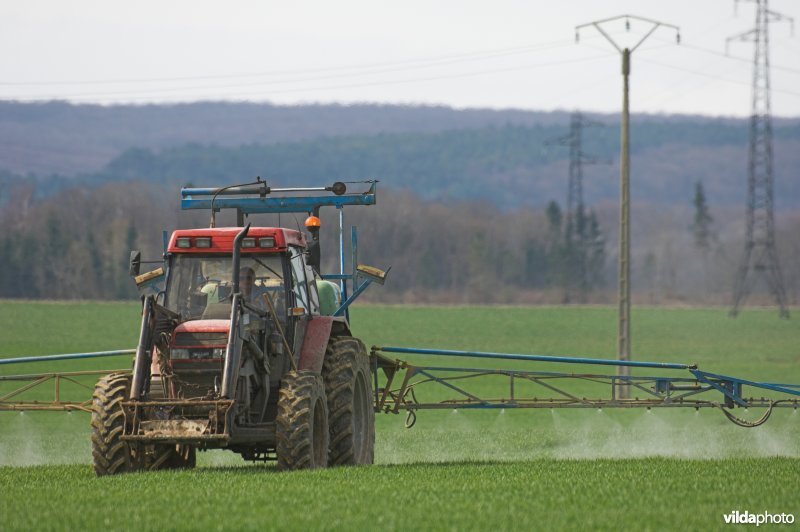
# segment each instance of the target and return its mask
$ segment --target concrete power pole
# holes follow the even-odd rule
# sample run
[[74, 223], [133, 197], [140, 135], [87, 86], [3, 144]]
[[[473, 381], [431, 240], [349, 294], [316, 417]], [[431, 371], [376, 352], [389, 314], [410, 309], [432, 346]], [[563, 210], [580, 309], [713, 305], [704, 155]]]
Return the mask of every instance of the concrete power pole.
[[764, 278], [778, 306], [781, 318], [789, 318], [789, 313], [786, 306], [786, 294], [775, 244], [774, 230], [772, 140], [768, 27], [770, 22], [784, 20], [790, 21], [793, 26], [793, 19], [769, 10], [767, 6], [767, 0], [753, 0], [756, 4], [756, 28], [729, 38], [725, 47], [732, 41], [752, 41], [755, 45], [753, 68], [753, 83], [748, 175], [747, 219], [745, 252], [735, 278], [733, 300], [730, 316], [735, 317], [750, 290], [755, 277], [759, 276]]
[[[616, 17], [609, 18], [580, 25], [575, 28], [577, 42], [581, 29], [592, 26], [603, 35], [622, 56], [623, 94], [623, 105], [621, 121], [621, 137], [620, 160], [621, 169], [620, 182], [620, 212], [619, 235], [618, 303], [619, 309], [617, 345], [618, 345], [618, 359], [622, 361], [630, 360], [630, 243], [630, 197], [629, 193], [630, 173], [629, 138], [629, 82], [631, 54], [653, 33], [662, 26], [676, 30], [677, 42], [680, 42], [679, 28], [673, 25], [631, 15], [621, 15]], [[646, 23], [650, 26], [649, 31], [631, 48], [622, 48], [602, 27], [618, 20], [625, 20], [626, 30], [630, 30], [630, 19]], [[622, 399], [629, 399], [629, 386], [624, 382], [619, 384], [617, 398]], [[619, 366], [617, 372], [618, 376], [625, 377], [630, 376], [630, 368]]]

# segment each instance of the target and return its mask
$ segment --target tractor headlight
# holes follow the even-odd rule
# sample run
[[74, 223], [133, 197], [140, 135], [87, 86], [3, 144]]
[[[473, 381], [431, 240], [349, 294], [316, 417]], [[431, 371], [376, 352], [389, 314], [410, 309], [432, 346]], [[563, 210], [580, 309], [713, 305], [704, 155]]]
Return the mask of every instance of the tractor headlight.
[[170, 358], [174, 360], [186, 360], [190, 359], [190, 350], [183, 348], [172, 348], [170, 354]]
[[173, 348], [169, 357], [173, 360], [199, 360], [220, 359], [225, 357], [226, 347], [220, 348], [194, 348], [190, 349], [182, 348]]
[[212, 351], [214, 350], [208, 349], [192, 349], [190, 355], [191, 359], [195, 360], [199, 360], [208, 359], [212, 358]]
[[251, 237], [252, 238], [244, 238], [241, 243], [241, 247], [244, 248], [255, 248], [256, 246], [256, 239]]
[[217, 359], [224, 358], [226, 350], [226, 348], [214, 348], [210, 349], [192, 349], [190, 354], [190, 358], [194, 360], [204, 360]]

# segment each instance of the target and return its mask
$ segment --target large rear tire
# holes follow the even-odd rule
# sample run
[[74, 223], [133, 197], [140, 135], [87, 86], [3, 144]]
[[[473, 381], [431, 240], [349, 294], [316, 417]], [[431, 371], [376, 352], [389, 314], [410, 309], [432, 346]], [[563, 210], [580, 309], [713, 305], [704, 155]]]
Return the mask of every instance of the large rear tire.
[[102, 377], [97, 383], [93, 395], [91, 422], [92, 432], [92, 446], [93, 466], [97, 476], [111, 475], [134, 470], [134, 460], [132, 451], [128, 444], [121, 439], [124, 429], [124, 415], [121, 404], [128, 397], [130, 388], [130, 376], [116, 373]]
[[328, 413], [322, 377], [307, 371], [290, 371], [283, 377], [278, 400], [278, 411], [276, 421], [276, 451], [279, 470], [289, 470], [323, 468], [328, 465]]
[[323, 367], [323, 375], [329, 411], [329, 432], [330, 436], [329, 461], [331, 466], [372, 464], [374, 460], [375, 428], [375, 417], [371, 374], [368, 356], [364, 345], [359, 339], [351, 337], [337, 337], [330, 340]]

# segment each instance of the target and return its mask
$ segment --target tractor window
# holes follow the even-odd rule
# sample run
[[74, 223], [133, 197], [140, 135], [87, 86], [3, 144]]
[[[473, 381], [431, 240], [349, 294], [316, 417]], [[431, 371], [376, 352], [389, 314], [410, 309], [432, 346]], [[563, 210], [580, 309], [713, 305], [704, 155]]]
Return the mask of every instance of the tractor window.
[[[232, 287], [232, 262], [230, 256], [204, 256], [193, 254], [176, 254], [171, 257], [165, 306], [171, 310], [180, 313], [182, 321], [201, 318], [223, 318], [229, 316]], [[284, 316], [286, 312], [286, 294], [281, 256], [277, 254], [263, 255], [245, 255], [241, 257], [239, 276], [240, 290], [246, 301], [265, 312], [269, 310], [264, 297], [269, 297], [279, 316]]]
[[318, 314], [321, 312], [319, 298], [316, 281], [318, 276], [311, 266], [306, 265], [305, 269], [308, 282], [309, 295], [312, 313]]
[[296, 306], [301, 307], [309, 314], [310, 309], [307, 283], [305, 273], [305, 266], [302, 253], [298, 253], [293, 256], [291, 262], [293, 279], [292, 284], [295, 295], [296, 302]]

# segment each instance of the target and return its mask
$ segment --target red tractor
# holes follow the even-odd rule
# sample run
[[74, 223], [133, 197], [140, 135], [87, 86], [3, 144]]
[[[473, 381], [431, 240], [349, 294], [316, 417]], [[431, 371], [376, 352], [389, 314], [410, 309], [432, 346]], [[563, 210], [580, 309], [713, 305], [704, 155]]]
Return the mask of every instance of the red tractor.
[[[375, 181], [365, 193], [348, 194], [342, 182], [326, 188], [272, 189], [260, 179], [254, 183], [219, 189], [183, 189], [182, 209], [210, 208], [213, 217], [210, 228], [175, 231], [169, 238], [162, 267], [140, 275], [140, 254], [132, 251], [131, 270], [143, 295], [143, 317], [132, 375], [117, 373], [102, 377], [95, 387], [91, 420], [93, 465], [97, 476], [130, 471], [194, 467], [197, 450], [220, 448], [232, 450], [249, 461], [277, 459], [279, 469], [319, 468], [331, 465], [372, 464], [374, 455], [374, 369], [363, 342], [351, 334], [347, 307], [373, 280], [383, 284], [385, 271], [355, 264], [356, 234], [353, 227], [353, 272], [345, 274], [341, 216], [343, 206], [375, 204]], [[331, 205], [340, 210], [340, 274], [321, 276], [319, 254], [319, 209]], [[310, 240], [301, 230], [244, 225], [244, 218], [252, 213], [306, 213]], [[237, 227], [215, 228], [215, 213], [228, 208], [237, 210]], [[347, 297], [347, 280], [352, 281], [353, 294]]]

